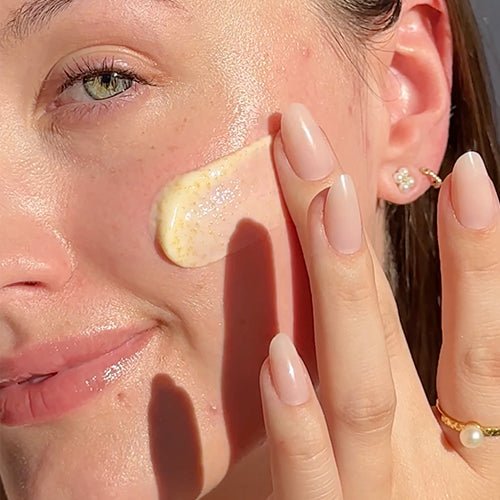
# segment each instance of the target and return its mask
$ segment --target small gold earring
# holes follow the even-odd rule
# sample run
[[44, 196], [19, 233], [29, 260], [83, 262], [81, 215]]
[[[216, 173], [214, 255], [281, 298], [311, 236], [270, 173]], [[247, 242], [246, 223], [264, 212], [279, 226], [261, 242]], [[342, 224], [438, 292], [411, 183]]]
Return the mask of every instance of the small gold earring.
[[408, 168], [401, 168], [393, 174], [393, 178], [398, 187], [403, 194], [411, 190], [415, 185], [415, 180], [413, 176], [409, 172]]
[[443, 181], [436, 173], [431, 170], [427, 168], [422, 168], [421, 167], [420, 172], [428, 178], [431, 184], [435, 189], [439, 189], [442, 185]]

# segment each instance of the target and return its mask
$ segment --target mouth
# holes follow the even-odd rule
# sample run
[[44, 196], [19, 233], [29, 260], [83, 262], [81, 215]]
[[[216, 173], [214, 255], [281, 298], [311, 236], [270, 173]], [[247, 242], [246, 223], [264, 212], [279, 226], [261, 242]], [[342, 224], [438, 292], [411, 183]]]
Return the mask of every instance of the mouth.
[[36, 384], [40, 383], [53, 376], [57, 375], [58, 371], [53, 373], [45, 374], [36, 374], [29, 376], [25, 377], [21, 377], [14, 380], [8, 380], [0, 381], [0, 390], [6, 387], [8, 387], [14, 384], [22, 385], [25, 384]]
[[58, 344], [44, 344], [32, 347], [14, 358], [0, 359], [0, 424], [11, 426], [32, 425], [51, 421], [77, 409], [94, 399], [107, 388], [133, 371], [143, 351], [158, 330], [157, 324], [142, 327], [103, 331], [98, 334], [69, 340]]

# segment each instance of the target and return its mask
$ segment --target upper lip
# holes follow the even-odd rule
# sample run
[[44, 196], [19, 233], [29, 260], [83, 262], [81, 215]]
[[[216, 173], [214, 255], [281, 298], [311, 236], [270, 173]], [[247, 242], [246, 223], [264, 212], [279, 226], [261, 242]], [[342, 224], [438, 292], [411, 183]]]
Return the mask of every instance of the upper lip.
[[0, 389], [4, 387], [25, 381], [35, 377], [40, 377], [52, 375], [64, 370], [80, 365], [114, 350], [124, 344], [136, 335], [150, 330], [157, 325], [153, 321], [144, 324], [114, 329], [98, 329], [88, 335], [71, 337], [61, 341], [33, 345], [26, 348], [15, 356], [0, 358]]

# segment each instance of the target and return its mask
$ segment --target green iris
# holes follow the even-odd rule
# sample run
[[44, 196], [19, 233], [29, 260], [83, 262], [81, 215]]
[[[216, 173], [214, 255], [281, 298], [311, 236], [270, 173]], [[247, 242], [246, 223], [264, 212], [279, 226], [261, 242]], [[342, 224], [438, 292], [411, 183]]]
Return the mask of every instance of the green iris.
[[102, 100], [109, 99], [126, 91], [133, 85], [133, 80], [118, 73], [114, 72], [110, 72], [94, 76], [90, 76], [84, 79], [83, 84], [86, 92], [93, 100]]

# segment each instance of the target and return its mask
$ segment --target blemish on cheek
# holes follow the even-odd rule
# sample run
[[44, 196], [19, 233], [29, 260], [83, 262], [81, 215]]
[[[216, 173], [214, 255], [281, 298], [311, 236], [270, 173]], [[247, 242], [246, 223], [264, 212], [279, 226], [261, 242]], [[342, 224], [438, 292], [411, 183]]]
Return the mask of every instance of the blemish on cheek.
[[[161, 195], [157, 208], [157, 240], [166, 255], [173, 263], [186, 268], [195, 268], [204, 266], [224, 258], [228, 252], [228, 244], [239, 222], [244, 219], [250, 219], [268, 228], [277, 227], [283, 219], [279, 190], [272, 165], [270, 149], [272, 138], [268, 136], [226, 157], [220, 159], [195, 171], [179, 176], [167, 185]], [[241, 248], [251, 243], [241, 241]], [[239, 250], [231, 244], [231, 251]]]
[[119, 392], [116, 397], [117, 397], [118, 402], [125, 407], [129, 408], [131, 406], [130, 403], [129, 403], [125, 393], [123, 392]]

